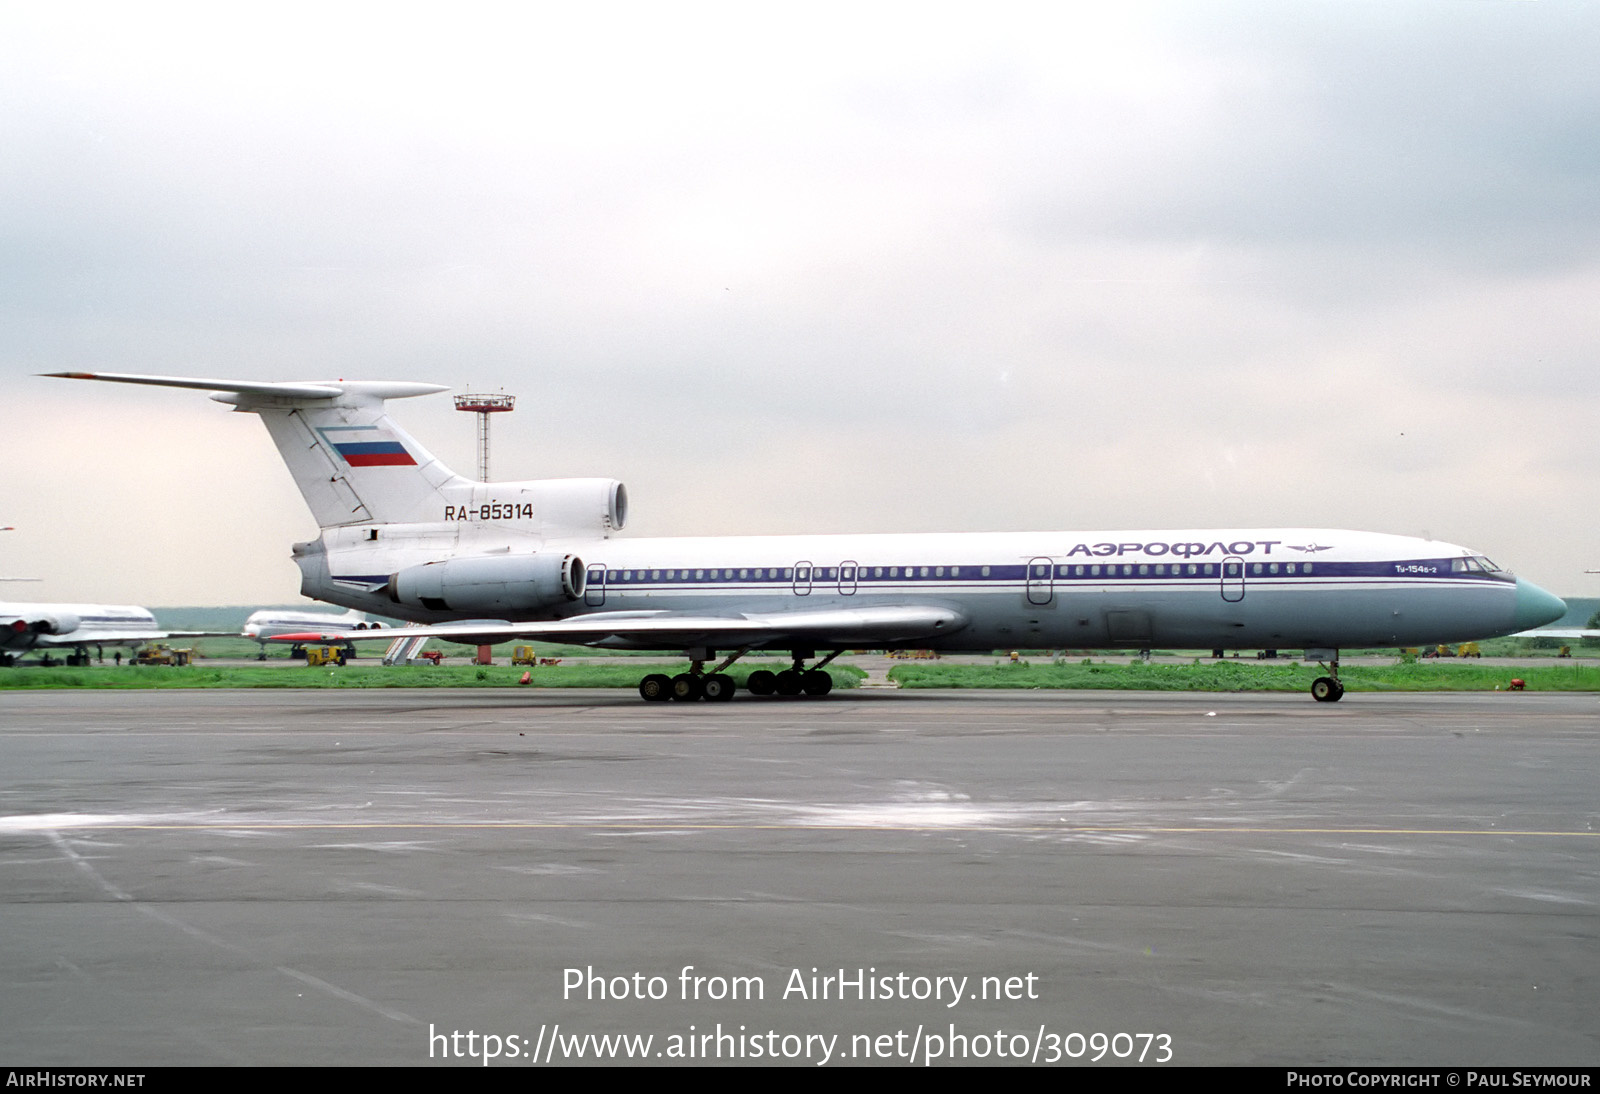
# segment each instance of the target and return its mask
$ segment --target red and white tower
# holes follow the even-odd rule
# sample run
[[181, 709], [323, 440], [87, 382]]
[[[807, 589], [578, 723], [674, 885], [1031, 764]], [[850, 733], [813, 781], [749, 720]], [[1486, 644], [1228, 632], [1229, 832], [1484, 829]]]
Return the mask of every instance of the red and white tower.
[[478, 415], [477, 433], [478, 447], [478, 476], [480, 481], [489, 482], [490, 446], [489, 416], [494, 413], [509, 412], [514, 409], [515, 396], [504, 394], [476, 394], [468, 393], [453, 397], [457, 411], [472, 412]]

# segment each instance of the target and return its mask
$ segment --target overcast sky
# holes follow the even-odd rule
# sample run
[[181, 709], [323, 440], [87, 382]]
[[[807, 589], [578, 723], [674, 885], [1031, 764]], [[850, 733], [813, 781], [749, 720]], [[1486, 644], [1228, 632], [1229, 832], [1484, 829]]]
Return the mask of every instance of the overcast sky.
[[[1424, 534], [1473, 547], [1562, 595], [1600, 595], [1596, 468], [1600, 461], [1600, 7], [1589, 3], [1268, 2], [1175, 4], [41, 4], [0, 2], [0, 432], [7, 470], [0, 505], [0, 573], [45, 579], [0, 586], [0, 597], [173, 605], [291, 602], [299, 587], [287, 546], [316, 530], [259, 422], [188, 392], [34, 379], [37, 372], [79, 368], [263, 379], [386, 378], [516, 393], [519, 410], [494, 422], [494, 477], [617, 476], [632, 492], [631, 534], [1313, 526]], [[437, 397], [392, 404], [402, 423], [461, 473], [474, 472], [473, 420]]]

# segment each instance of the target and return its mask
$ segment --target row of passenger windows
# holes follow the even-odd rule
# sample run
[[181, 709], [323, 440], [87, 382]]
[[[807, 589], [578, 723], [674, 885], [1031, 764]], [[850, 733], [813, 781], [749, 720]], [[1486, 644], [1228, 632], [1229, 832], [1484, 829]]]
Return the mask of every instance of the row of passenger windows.
[[[960, 578], [963, 574], [963, 566], [910, 567], [784, 567], [695, 570], [682, 569], [650, 570], [607, 570], [606, 580], [610, 583], [669, 581], [794, 580], [798, 569], [799, 581], [894, 579], [915, 577]], [[991, 576], [991, 566], [975, 567], [969, 566], [965, 568], [967, 578]]]
[[[607, 583], [703, 581], [785, 581], [796, 580], [811, 581], [898, 579], [905, 578], [986, 578], [991, 576], [991, 567], [956, 566], [886, 567], [844, 566], [840, 567], [784, 567], [721, 569], [607, 570]], [[1158, 563], [1154, 564], [1084, 564], [1055, 566], [1055, 576], [1065, 578], [1132, 576], [1149, 577], [1216, 577], [1219, 571], [1216, 563]], [[1313, 574], [1313, 562], [1263, 563], [1250, 563], [1250, 574], [1259, 576]], [[1027, 569], [1031, 579], [1049, 579], [1051, 566], [1040, 564]], [[1225, 565], [1225, 576], [1240, 576], [1240, 562]]]
[[[1141, 576], [1170, 577], [1212, 577], [1218, 574], [1218, 563], [1157, 563], [1108, 565], [1081, 564], [1072, 566], [1062, 565], [1055, 568], [1057, 577]], [[1307, 574], [1313, 573], [1313, 563], [1257, 563], [1250, 564], [1250, 574], [1261, 576]], [[1223, 564], [1223, 575], [1233, 577], [1240, 576], [1242, 563]], [[1039, 579], [1048, 576], [1049, 566], [1037, 565], [1032, 568], [1032, 576]]]

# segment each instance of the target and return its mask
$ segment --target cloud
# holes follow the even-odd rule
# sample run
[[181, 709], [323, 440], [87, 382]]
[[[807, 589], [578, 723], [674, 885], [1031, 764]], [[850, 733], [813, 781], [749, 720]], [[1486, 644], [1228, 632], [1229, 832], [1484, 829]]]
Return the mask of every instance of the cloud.
[[[1097, 5], [672, 6], [434, 5], [10, 9], [0, 30], [0, 313], [9, 461], [49, 470], [11, 477], [5, 567], [122, 574], [115, 601], [289, 599], [298, 580], [283, 554], [308, 520], [260, 431], [183, 392], [108, 392], [26, 376], [81, 367], [270, 378], [388, 376], [518, 392], [520, 409], [495, 425], [497, 474], [616, 474], [634, 489], [636, 534], [1296, 523], [1431, 532], [1471, 543], [1565, 593], [1586, 591], [1587, 532], [1561, 513], [1592, 510], [1592, 487], [1576, 469], [1590, 450], [1596, 226], [1596, 15], [1569, 4]], [[471, 423], [438, 399], [396, 407], [407, 425], [458, 468], [473, 465]], [[150, 550], [107, 552], [106, 526], [135, 532]], [[51, 516], [74, 505], [103, 508], [110, 522]]]

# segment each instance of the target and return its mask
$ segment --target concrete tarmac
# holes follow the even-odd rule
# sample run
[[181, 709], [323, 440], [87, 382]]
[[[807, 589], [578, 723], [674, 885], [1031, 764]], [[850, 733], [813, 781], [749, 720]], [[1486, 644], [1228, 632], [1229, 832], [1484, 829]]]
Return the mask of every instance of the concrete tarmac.
[[611, 691], [78, 692], [0, 692], [0, 1057], [7, 1065], [462, 1064], [494, 1051], [494, 1066], [538, 1066], [631, 1052], [649, 1062], [991, 1062], [1336, 1065], [1594, 1065], [1600, 1062], [1599, 696], [1583, 694], [1352, 695], [1326, 706], [1299, 695], [845, 691], [824, 699], [659, 706]]

